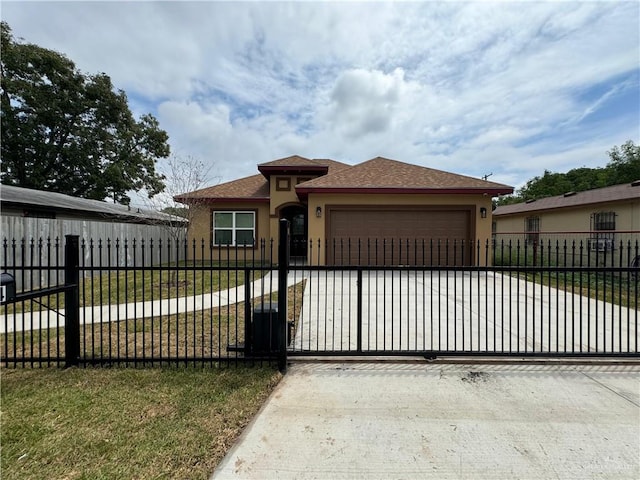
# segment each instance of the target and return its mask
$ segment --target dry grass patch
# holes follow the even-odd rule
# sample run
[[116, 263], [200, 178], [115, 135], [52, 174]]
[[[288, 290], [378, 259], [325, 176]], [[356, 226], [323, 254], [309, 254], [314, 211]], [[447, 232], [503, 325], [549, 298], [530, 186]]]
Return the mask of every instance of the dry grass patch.
[[[239, 303], [190, 313], [135, 320], [81, 325], [81, 356], [90, 359], [126, 359], [140, 361], [183, 358], [204, 359], [232, 358], [243, 354], [228, 350], [228, 346], [244, 343], [245, 333], [245, 303]], [[64, 328], [52, 328], [25, 332], [14, 332], [0, 336], [0, 351], [5, 359], [13, 357], [18, 358], [64, 358]], [[302, 304], [304, 281], [288, 288], [288, 321], [298, 321]], [[278, 293], [273, 294], [252, 300], [252, 308], [264, 302], [276, 302]]]

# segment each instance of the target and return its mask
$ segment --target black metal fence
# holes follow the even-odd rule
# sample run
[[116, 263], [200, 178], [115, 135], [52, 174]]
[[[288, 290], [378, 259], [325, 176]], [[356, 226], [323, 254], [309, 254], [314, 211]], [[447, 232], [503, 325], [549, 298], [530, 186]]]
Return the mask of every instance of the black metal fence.
[[[281, 363], [279, 350], [255, 349], [251, 339], [253, 310], [269, 324], [265, 330], [268, 335], [277, 335], [277, 309], [266, 310], [264, 306], [278, 301], [278, 267], [265, 260], [273, 256], [274, 242], [262, 241], [258, 252], [239, 247], [214, 248], [201, 242], [155, 242], [151, 240], [79, 241], [78, 236], [68, 236], [65, 241], [45, 239], [24, 241], [4, 240], [2, 246], [2, 271], [14, 278], [17, 295], [0, 307], [0, 352], [4, 366], [36, 366], [94, 364], [130, 364], [134, 365], [207, 363], [214, 364], [273, 361]], [[173, 259], [201, 257], [205, 249], [210, 256], [206, 261], [177, 261]], [[288, 295], [295, 304], [294, 285]]]
[[[539, 356], [591, 356], [638, 357], [639, 240], [635, 238], [601, 251], [578, 241], [543, 242], [533, 245], [526, 241], [461, 242], [388, 240], [380, 242], [385, 255], [375, 255], [376, 244], [358, 239], [329, 245], [310, 240], [307, 259], [289, 263], [286, 242], [260, 241], [257, 249], [227, 246], [219, 249], [205, 242], [158, 243], [151, 241], [79, 241], [70, 236], [64, 244], [56, 240], [4, 241], [2, 245], [2, 270], [17, 279], [18, 298], [0, 307], [0, 352], [3, 366], [33, 366], [95, 364], [227, 364], [274, 361], [283, 369], [288, 355], [420, 355], [431, 357], [446, 355]], [[277, 247], [280, 264], [270, 263]], [[286, 225], [282, 223], [280, 238], [286, 239]], [[318, 265], [323, 258], [331, 265]]]

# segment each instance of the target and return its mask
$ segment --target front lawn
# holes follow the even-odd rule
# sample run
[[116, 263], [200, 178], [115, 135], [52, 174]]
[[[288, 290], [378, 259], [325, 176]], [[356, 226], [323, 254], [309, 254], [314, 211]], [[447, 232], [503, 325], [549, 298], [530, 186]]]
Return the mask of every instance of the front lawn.
[[272, 368], [205, 368], [127, 369], [3, 369], [1, 389], [1, 470], [3, 479], [57, 478], [62, 479], [100, 478], [109, 479], [208, 479], [216, 466], [278, 382], [281, 376]]

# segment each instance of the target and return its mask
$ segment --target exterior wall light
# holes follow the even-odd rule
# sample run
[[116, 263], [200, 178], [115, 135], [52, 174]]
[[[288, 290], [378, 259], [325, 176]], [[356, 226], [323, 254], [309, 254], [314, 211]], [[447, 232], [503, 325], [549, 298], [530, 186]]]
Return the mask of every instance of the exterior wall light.
[[487, 218], [487, 209], [485, 207], [481, 207], [480, 210], [481, 219], [482, 218]]
[[321, 206], [317, 206], [315, 212], [317, 218], [320, 218], [322, 215], [322, 210]]

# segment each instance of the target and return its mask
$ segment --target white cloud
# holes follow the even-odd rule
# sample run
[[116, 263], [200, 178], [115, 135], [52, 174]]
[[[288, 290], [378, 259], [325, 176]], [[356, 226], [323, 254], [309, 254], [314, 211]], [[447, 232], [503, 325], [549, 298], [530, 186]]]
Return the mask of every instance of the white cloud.
[[640, 140], [640, 114], [635, 106], [605, 118], [609, 101], [638, 90], [640, 5], [633, 2], [497, 2], [379, 2], [371, 3], [275, 2], [116, 2], [112, 3], [72, 2], [30, 3], [4, 2], [2, 15], [19, 38], [66, 53], [85, 72], [107, 71], [117, 87], [126, 90], [137, 112], [153, 111], [169, 134], [174, 151], [214, 162], [223, 181], [255, 173], [255, 164], [295, 153], [312, 157], [330, 157], [353, 163], [379, 155], [477, 176], [493, 172], [493, 178], [518, 185], [547, 168], [556, 171], [586, 165], [603, 165], [608, 149], [629, 139]]
[[392, 123], [401, 99], [404, 80], [404, 72], [399, 67], [391, 74], [387, 75], [379, 71], [369, 71], [362, 69], [347, 70], [339, 76], [330, 94], [330, 106], [325, 121], [333, 131], [352, 140], [356, 140], [367, 134], [379, 134], [388, 130]]

